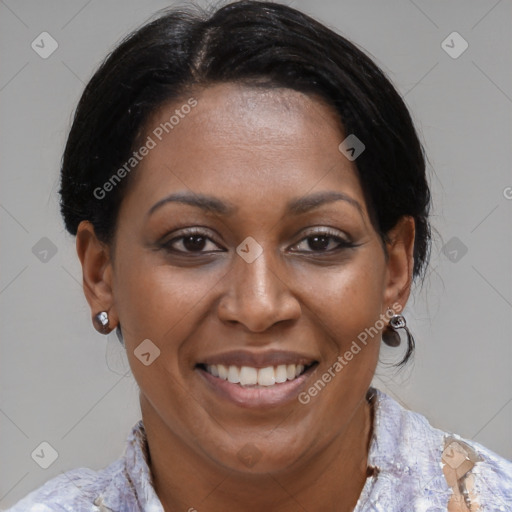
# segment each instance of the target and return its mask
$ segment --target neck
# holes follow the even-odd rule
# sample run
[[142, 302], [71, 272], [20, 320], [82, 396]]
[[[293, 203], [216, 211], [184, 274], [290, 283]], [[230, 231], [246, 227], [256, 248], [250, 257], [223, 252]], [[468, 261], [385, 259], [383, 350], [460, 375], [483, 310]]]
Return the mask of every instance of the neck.
[[155, 490], [166, 512], [181, 510], [217, 512], [233, 509], [254, 512], [268, 509], [277, 512], [295, 512], [299, 510], [335, 510], [339, 512], [352, 511], [356, 504], [367, 477], [367, 459], [373, 421], [372, 407], [366, 399], [362, 400], [349, 423], [328, 445], [308, 458], [304, 457], [292, 467], [275, 473], [251, 474], [239, 472], [220, 466], [207, 457], [203, 457], [179, 440], [150, 408], [141, 394], [141, 407], [150, 455], [149, 463]]

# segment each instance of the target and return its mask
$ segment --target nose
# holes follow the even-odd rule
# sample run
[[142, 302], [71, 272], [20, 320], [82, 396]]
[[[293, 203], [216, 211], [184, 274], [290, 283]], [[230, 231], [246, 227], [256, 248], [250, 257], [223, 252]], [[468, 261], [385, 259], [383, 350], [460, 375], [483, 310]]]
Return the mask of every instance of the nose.
[[233, 266], [224, 278], [228, 280], [228, 289], [218, 304], [218, 315], [221, 321], [242, 324], [249, 330], [253, 332], [263, 332], [276, 323], [299, 319], [301, 312], [300, 304], [282, 275], [278, 274], [278, 266], [264, 252], [250, 264], [236, 254]]

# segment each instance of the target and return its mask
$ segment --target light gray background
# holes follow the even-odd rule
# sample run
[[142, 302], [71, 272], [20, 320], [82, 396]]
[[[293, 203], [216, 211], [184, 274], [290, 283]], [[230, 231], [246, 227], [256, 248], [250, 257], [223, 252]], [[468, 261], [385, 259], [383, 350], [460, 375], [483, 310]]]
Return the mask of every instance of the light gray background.
[[[511, 35], [512, 4], [510, 0], [409, 1], [408, 0], [293, 1], [288, 3], [317, 17], [364, 48], [388, 74], [403, 95], [412, 113], [429, 156], [434, 205], [432, 221], [439, 233], [433, 250], [430, 270], [424, 286], [410, 302], [405, 315], [418, 343], [415, 361], [400, 373], [380, 366], [374, 383], [410, 408], [427, 416], [434, 426], [459, 433], [511, 458], [512, 383], [510, 334], [512, 326], [512, 206], [511, 143], [512, 82]], [[81, 287], [81, 272], [72, 237], [66, 235], [58, 211], [58, 176], [60, 159], [72, 113], [87, 80], [108, 51], [125, 35], [171, 1], [27, 1], [1, 0], [0, 7], [1, 187], [0, 191], [1, 249], [0, 302], [1, 315], [0, 505], [5, 508], [58, 473], [77, 467], [102, 468], [121, 456], [128, 431], [140, 417], [137, 387], [115, 335], [104, 337], [94, 331]], [[48, 31], [60, 46], [46, 61], [33, 51], [30, 43], [43, 31]], [[35, 463], [30, 454], [45, 440], [60, 454], [54, 464], [44, 471]], [[455, 30], [470, 44], [460, 58], [452, 59], [441, 47], [442, 41]], [[442, 246], [454, 236], [467, 247], [467, 253], [455, 263], [443, 254]], [[32, 253], [33, 246], [46, 236], [58, 250], [45, 264]], [[382, 356], [385, 361], [396, 361], [400, 353], [386, 348]]]

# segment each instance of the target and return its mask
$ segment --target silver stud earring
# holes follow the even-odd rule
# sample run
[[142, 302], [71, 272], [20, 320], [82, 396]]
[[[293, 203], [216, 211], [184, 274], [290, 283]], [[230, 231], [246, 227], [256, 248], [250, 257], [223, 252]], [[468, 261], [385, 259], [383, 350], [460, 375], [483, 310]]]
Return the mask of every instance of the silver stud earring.
[[109, 325], [109, 321], [108, 312], [102, 311], [98, 313], [93, 317], [93, 324], [97, 331], [103, 334], [107, 334], [110, 332]]

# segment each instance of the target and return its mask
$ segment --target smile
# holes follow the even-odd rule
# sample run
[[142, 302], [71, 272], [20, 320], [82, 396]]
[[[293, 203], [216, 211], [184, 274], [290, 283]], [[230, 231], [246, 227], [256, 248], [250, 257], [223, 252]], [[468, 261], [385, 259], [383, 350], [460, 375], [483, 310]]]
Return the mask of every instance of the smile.
[[227, 366], [219, 364], [217, 365], [208, 365], [204, 368], [209, 374], [234, 384], [239, 384], [242, 386], [256, 386], [267, 387], [272, 386], [296, 379], [306, 371], [307, 367], [301, 364], [290, 364], [286, 365], [270, 366], [263, 368], [258, 368], [247, 366], [238, 367], [234, 365]]
[[281, 352], [253, 353], [238, 351], [206, 358], [204, 362], [196, 364], [195, 368], [206, 387], [216, 400], [228, 401], [239, 407], [258, 409], [281, 406], [297, 400], [297, 396], [306, 385], [308, 380], [318, 366], [318, 360], [298, 354]]

